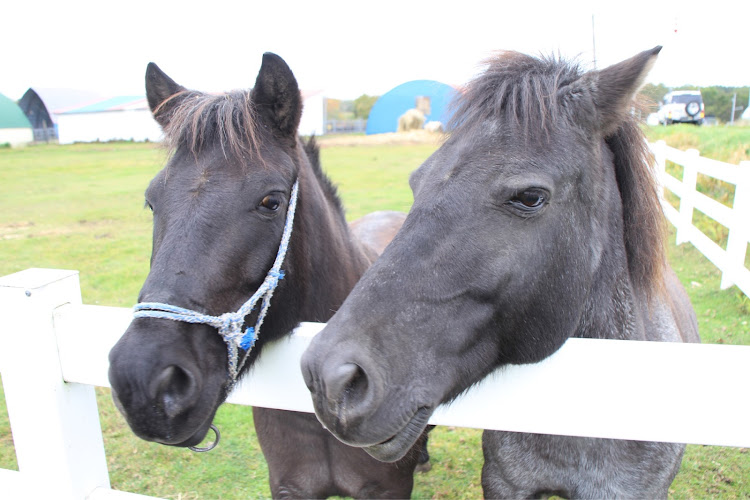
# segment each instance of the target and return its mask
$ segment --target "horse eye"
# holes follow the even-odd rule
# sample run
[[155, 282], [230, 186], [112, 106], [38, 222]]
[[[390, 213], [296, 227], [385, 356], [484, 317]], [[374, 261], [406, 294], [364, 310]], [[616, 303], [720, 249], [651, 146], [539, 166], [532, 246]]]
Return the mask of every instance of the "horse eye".
[[152, 204], [147, 200], [145, 200], [144, 204], [144, 208], [147, 208], [153, 213], [154, 210]]
[[260, 205], [264, 208], [272, 211], [276, 211], [280, 207], [281, 201], [274, 195], [268, 195], [263, 198]]
[[537, 189], [529, 189], [516, 194], [510, 201], [511, 204], [524, 210], [532, 210], [539, 209], [546, 202], [546, 193]]
[[544, 197], [541, 193], [530, 191], [525, 191], [515, 198], [522, 204], [527, 207], [532, 208], [536, 207], [540, 205], [544, 202]]

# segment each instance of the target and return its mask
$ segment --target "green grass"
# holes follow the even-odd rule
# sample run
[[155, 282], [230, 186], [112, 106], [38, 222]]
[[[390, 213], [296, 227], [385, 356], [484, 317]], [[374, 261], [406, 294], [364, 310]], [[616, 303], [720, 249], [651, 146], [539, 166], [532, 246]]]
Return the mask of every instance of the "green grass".
[[[84, 303], [120, 306], [131, 306], [147, 273], [151, 239], [150, 215], [143, 207], [143, 191], [164, 160], [164, 152], [151, 144], [96, 144], [88, 145], [32, 147], [20, 150], [1, 149], [0, 159], [0, 276], [31, 267], [80, 269]], [[251, 408], [223, 404], [215, 421], [222, 432], [222, 444], [209, 454], [198, 454], [137, 440], [111, 402], [108, 390], [99, 388], [97, 394], [112, 485], [117, 489], [171, 498], [255, 498], [268, 497], [267, 470], [253, 431]], [[350, 219], [378, 209], [408, 210], [412, 199], [407, 176], [436, 148], [431, 145], [331, 147], [322, 149], [322, 163], [339, 187]], [[704, 342], [750, 345], [750, 304], [736, 289], [719, 291], [719, 272], [690, 245], [674, 246], [670, 236], [669, 257], [693, 301]], [[414, 498], [481, 498], [481, 431], [438, 426], [431, 435], [432, 471], [416, 476]], [[672, 498], [750, 498], [750, 454], [741, 448], [689, 446], [679, 475], [672, 486]], [[0, 468], [17, 469], [3, 394], [0, 390]]]
[[143, 209], [143, 194], [149, 180], [160, 168], [165, 156], [160, 148], [152, 144], [107, 144], [60, 146], [42, 146], [2, 151], [0, 155], [0, 242], [2, 249], [1, 275], [32, 267], [73, 268], [80, 271], [84, 303], [120, 306], [131, 305], [148, 270], [150, 239], [150, 213]]
[[668, 145], [682, 150], [693, 149], [699, 150], [702, 156], [729, 163], [737, 164], [741, 161], [750, 161], [750, 127], [729, 127], [725, 126], [705, 127], [683, 124], [679, 124], [666, 127], [662, 126], [656, 127], [645, 127], [644, 131], [650, 141], [664, 140]]
[[387, 209], [408, 212], [412, 202], [412, 194], [408, 183], [409, 175], [415, 169], [435, 150], [435, 145], [416, 145], [362, 146], [323, 148], [321, 153], [322, 165], [338, 186], [340, 195], [346, 208], [347, 218], [352, 220], [374, 211]]

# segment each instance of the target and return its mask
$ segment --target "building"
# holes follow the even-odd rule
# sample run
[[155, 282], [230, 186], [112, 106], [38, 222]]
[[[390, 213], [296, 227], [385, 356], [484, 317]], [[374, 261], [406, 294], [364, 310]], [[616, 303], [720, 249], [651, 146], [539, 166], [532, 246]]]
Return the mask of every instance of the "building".
[[298, 131], [299, 135], [306, 136], [314, 135], [319, 136], [325, 134], [326, 108], [326, 100], [322, 91], [305, 91], [301, 91], [303, 102], [303, 109]]
[[101, 95], [92, 91], [83, 90], [38, 88], [34, 87], [28, 89], [20, 100], [18, 104], [30, 122], [34, 133], [34, 140], [40, 142], [56, 141], [58, 137], [57, 128], [57, 112], [81, 106], [102, 99]]
[[446, 84], [432, 80], [414, 80], [397, 86], [379, 98], [372, 107], [367, 123], [366, 134], [374, 134], [392, 132], [397, 132], [398, 118], [409, 109], [419, 109], [425, 116], [425, 122], [438, 121], [445, 125], [451, 116], [447, 107], [455, 92], [454, 88]]
[[159, 141], [163, 138], [161, 129], [153, 118], [145, 96], [121, 96], [101, 100], [84, 106], [66, 110], [56, 113], [59, 142], [64, 145], [76, 142], [103, 142], [119, 140], [150, 141]]
[[8, 144], [12, 147], [21, 146], [29, 143], [34, 140], [32, 127], [30, 122], [18, 105], [13, 101], [0, 93], [0, 145]]
[[[78, 142], [103, 142], [119, 140], [152, 141], [160, 141], [164, 138], [161, 129], [153, 118], [145, 96], [122, 96], [107, 98], [93, 92], [62, 89], [47, 89], [29, 88], [18, 104], [31, 124], [36, 141], [58, 140], [62, 145]], [[300, 135], [321, 135], [325, 133], [325, 98], [322, 91], [303, 91], [304, 108], [299, 128]]]

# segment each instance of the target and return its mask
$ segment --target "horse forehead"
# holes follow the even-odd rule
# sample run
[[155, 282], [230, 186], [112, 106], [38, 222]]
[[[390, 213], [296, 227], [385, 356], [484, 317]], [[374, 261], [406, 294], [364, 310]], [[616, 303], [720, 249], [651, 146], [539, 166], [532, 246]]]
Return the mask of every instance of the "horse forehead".
[[164, 187], [168, 190], [172, 189], [177, 193], [189, 192], [193, 194], [210, 193], [240, 193], [254, 188], [263, 189], [271, 185], [278, 187], [285, 186], [293, 174], [293, 166], [282, 156], [274, 155], [270, 161], [266, 161], [262, 158], [236, 158], [219, 153], [205, 154], [198, 157], [187, 157], [175, 158], [166, 169], [166, 174], [163, 179]]
[[431, 177], [446, 180], [454, 178], [463, 173], [480, 182], [485, 176], [500, 177], [505, 175], [542, 174], [546, 173], [557, 176], [572, 168], [579, 166], [581, 157], [586, 154], [581, 149], [574, 136], [563, 134], [550, 135], [543, 141], [533, 141], [523, 134], [495, 133], [485, 130], [467, 136], [452, 143], [447, 143], [429, 163], [427, 170], [433, 171]]

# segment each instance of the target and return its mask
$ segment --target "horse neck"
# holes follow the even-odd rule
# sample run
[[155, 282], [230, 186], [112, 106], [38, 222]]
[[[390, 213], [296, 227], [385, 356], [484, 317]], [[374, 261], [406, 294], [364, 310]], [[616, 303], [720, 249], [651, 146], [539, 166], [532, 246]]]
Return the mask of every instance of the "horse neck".
[[305, 158], [300, 161], [298, 199], [293, 227], [288, 249], [282, 268], [286, 273], [274, 296], [255, 348], [250, 351], [245, 367], [252, 366], [266, 343], [291, 333], [300, 322], [326, 322], [334, 314], [371, 262], [359, 244], [350, 234], [344, 217], [336, 203], [328, 196], [309, 163]]
[[610, 269], [597, 274], [592, 281], [592, 286], [585, 302], [578, 328], [574, 336], [586, 338], [602, 338], [632, 340], [643, 339], [644, 335], [643, 323], [641, 317], [642, 302], [632, 285], [626, 266], [612, 273]]
[[303, 166], [300, 170], [300, 196], [297, 214], [298, 238], [292, 237], [293, 241], [290, 250], [294, 264], [294, 275], [290, 277], [299, 307], [300, 321], [326, 322], [339, 307], [371, 262], [361, 245], [352, 235], [340, 208], [307, 162], [303, 162]]
[[[647, 307], [644, 294], [638, 290], [630, 276], [625, 240], [622, 199], [616, 186], [608, 191], [610, 195], [609, 200], [603, 200], [601, 209], [595, 212], [599, 214], [608, 213], [608, 217], [599, 226], [607, 232], [602, 235], [602, 252], [597, 266], [592, 276], [590, 289], [585, 302], [578, 328], [573, 336], [587, 338], [600, 338], [634, 340], [645, 340], [643, 312]], [[611, 176], [610, 181], [615, 182]]]

